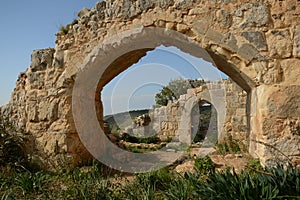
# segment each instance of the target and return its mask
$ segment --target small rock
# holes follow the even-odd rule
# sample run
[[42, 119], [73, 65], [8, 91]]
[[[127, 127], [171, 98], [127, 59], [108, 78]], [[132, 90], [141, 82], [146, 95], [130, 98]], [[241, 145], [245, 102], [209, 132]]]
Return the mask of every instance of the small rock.
[[83, 16], [88, 14], [89, 13], [89, 9], [85, 8], [82, 9], [82, 10], [78, 12], [77, 16], [80, 18], [83, 17]]

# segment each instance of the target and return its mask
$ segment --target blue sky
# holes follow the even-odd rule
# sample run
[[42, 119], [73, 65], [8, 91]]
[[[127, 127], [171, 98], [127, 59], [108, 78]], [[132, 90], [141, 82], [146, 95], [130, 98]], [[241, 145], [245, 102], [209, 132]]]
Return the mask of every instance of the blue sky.
[[28, 0], [24, 1], [16, 0], [0, 0], [0, 6], [1, 10], [0, 15], [0, 84], [0, 105], [7, 103], [16, 81], [19, 73], [25, 71], [30, 64], [30, 59], [32, 51], [36, 49], [42, 49], [50, 47], [55, 47], [55, 33], [58, 33], [60, 25], [65, 25], [72, 22], [77, 17], [77, 13], [84, 7], [91, 8], [96, 4], [97, 0]]
[[170, 47], [159, 46], [155, 50], [148, 52], [146, 56], [141, 59], [138, 63], [133, 65], [111, 81], [108, 85], [104, 87], [102, 94], [102, 99], [104, 106], [104, 114], [108, 114], [122, 112], [135, 109], [151, 108], [155, 103], [155, 94], [159, 92], [163, 86], [167, 85], [171, 81], [179, 78], [188, 79], [203, 79], [213, 81], [220, 78], [224, 78], [227, 77], [211, 64], [181, 51], [176, 47]]
[[[31, 54], [33, 50], [55, 47], [55, 33], [59, 32], [59, 27], [70, 23], [77, 18], [77, 14], [83, 7], [90, 8], [94, 6], [98, 0], [27, 0], [25, 1], [15, 0], [0, 1], [1, 10], [0, 15], [0, 23], [1, 27], [0, 34], [0, 105], [6, 104], [9, 100], [19, 73], [24, 71], [29, 67]], [[158, 47], [155, 51], [149, 52], [147, 56], [134, 66], [123, 72], [120, 76], [115, 78], [110, 84], [105, 87], [102, 93], [103, 97], [104, 107], [105, 114], [124, 111], [131, 109], [150, 108], [154, 102], [154, 94], [158, 92], [164, 84], [166, 86], [169, 81], [180, 77], [185, 78], [208, 78], [212, 80], [221, 77], [220, 73], [201, 60], [190, 56], [181, 52], [175, 48]]]

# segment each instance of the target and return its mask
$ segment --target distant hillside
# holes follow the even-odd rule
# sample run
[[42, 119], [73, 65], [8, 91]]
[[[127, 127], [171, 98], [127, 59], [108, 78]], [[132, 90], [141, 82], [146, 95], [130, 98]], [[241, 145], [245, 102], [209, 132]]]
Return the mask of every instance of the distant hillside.
[[134, 110], [132, 111], [119, 113], [111, 115], [108, 115], [104, 117], [104, 121], [110, 125], [111, 126], [117, 124], [120, 129], [123, 129], [131, 125], [134, 118], [143, 114], [149, 113], [149, 109], [145, 109], [141, 110]]

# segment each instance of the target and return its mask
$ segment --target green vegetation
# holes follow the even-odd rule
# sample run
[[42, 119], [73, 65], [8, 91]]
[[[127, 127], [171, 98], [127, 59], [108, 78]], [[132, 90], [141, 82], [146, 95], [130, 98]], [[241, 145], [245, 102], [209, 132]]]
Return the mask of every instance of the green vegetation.
[[109, 188], [110, 184], [109, 180], [105, 179], [103, 175], [101, 175], [98, 165], [94, 165], [86, 172], [79, 169], [74, 169], [64, 173], [53, 173], [41, 171], [35, 172], [31, 172], [27, 170], [11, 172], [5, 171], [1, 171], [1, 182], [0, 195], [1, 199], [75, 199], [108, 199], [104, 197], [112, 197], [112, 192]]
[[173, 101], [174, 99], [174, 95], [173, 91], [169, 88], [167, 87], [163, 87], [160, 92], [161, 93], [157, 93], [155, 96], [156, 105], [166, 106], [167, 105], [169, 101]]
[[23, 138], [17, 134], [17, 132], [6, 120], [0, 120], [1, 163], [0, 170], [0, 198], [4, 200], [9, 199], [71, 199], [69, 200], [98, 199], [119, 200], [123, 199], [138, 200], [143, 199], [158, 200], [169, 199], [167, 200], [207, 199], [300, 199], [300, 174], [298, 169], [290, 165], [285, 167], [279, 165], [274, 168], [263, 168], [257, 159], [251, 159], [245, 170], [237, 174], [234, 169], [223, 171], [219, 171], [215, 170], [216, 166], [208, 156], [201, 158], [198, 157], [194, 158], [194, 173], [187, 172], [183, 175], [175, 172], [166, 167], [157, 171], [141, 174], [131, 175], [127, 178], [128, 174], [124, 174], [115, 172], [102, 165], [101, 163], [95, 162], [90, 166], [86, 166], [81, 168], [67, 168], [53, 172], [48, 172], [40, 170], [33, 170], [29, 165], [23, 150]]
[[263, 170], [263, 166], [261, 164], [259, 159], [257, 158], [251, 158], [251, 160], [250, 158], [246, 167], [246, 170], [253, 171], [261, 171]]
[[132, 179], [128, 179], [122, 174], [107, 176], [101, 169], [101, 165], [95, 164], [89, 168], [68, 170], [64, 173], [37, 172], [23, 171], [1, 171], [0, 176], [0, 195], [1, 199], [134, 199], [215, 199], [300, 199], [300, 174], [297, 168], [289, 168], [285, 169], [281, 166], [265, 169], [261, 171], [243, 171], [240, 173], [228, 170], [224, 172], [215, 172], [213, 164], [207, 158], [197, 161], [197, 169], [196, 173], [186, 173], [182, 175], [169, 170], [166, 168], [153, 172], [135, 175]]
[[205, 175], [208, 174], [215, 172], [216, 165], [215, 164], [211, 159], [209, 156], [204, 156], [206, 157], [198, 157], [194, 159], [194, 167], [197, 173]]
[[17, 167], [23, 165], [27, 165], [27, 160], [25, 152], [23, 147], [24, 139], [22, 135], [18, 133], [8, 121], [1, 118], [0, 119], [0, 167], [8, 166], [13, 167]]
[[161, 142], [159, 138], [157, 136], [145, 137], [141, 138], [139, 137], [135, 137], [131, 135], [125, 133], [122, 138], [124, 141], [132, 143], [142, 143], [149, 144], [153, 143], [151, 144], [156, 144], [160, 142]]
[[60, 32], [64, 35], [68, 34], [68, 33], [70, 29], [70, 25], [63, 26], [63, 25], [59, 27]]
[[179, 99], [180, 95], [186, 94], [188, 89], [192, 88], [196, 88], [206, 83], [205, 82], [204, 80], [192, 80], [190, 79], [186, 80], [182, 78], [178, 78], [180, 79], [171, 80], [168, 85], [162, 88], [160, 92], [155, 95], [155, 99], [157, 107], [158, 106], [166, 106], [169, 100], [175, 100]]
[[217, 144], [216, 149], [217, 147], [218, 152], [223, 155], [227, 154], [228, 153], [237, 153], [241, 152], [242, 148], [241, 150], [240, 146], [237, 141], [236, 141], [232, 139], [228, 140], [222, 143]]
[[286, 170], [281, 166], [277, 166], [279, 167], [266, 169], [261, 172], [256, 172], [250, 173], [243, 171], [238, 174], [229, 170], [221, 173], [212, 173], [204, 183], [196, 186], [197, 190], [196, 191], [197, 196], [203, 199], [272, 199], [300, 199], [300, 177], [299, 172], [297, 168], [289, 168]]

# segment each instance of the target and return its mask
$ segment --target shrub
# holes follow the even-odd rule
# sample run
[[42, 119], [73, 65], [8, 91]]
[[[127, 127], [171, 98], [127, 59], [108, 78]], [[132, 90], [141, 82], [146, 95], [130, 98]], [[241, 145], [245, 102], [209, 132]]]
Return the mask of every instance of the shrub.
[[168, 84], [168, 85], [162, 88], [160, 92], [155, 95], [155, 99], [157, 107], [158, 106], [166, 106], [169, 100], [171, 100], [171, 101], [179, 99], [180, 95], [186, 94], [188, 89], [198, 87], [206, 83], [205, 82], [204, 80], [196, 80], [177, 78], [179, 79], [171, 80]]
[[9, 166], [16, 167], [27, 164], [27, 160], [26, 155], [23, 148], [24, 140], [23, 136], [17, 133], [16, 129], [6, 120], [0, 118], [0, 166], [4, 167], [5, 166]]
[[224, 155], [229, 152], [229, 148], [227, 144], [228, 143], [221, 143], [216, 145], [217, 150], [220, 154]]
[[64, 35], [68, 34], [68, 33], [70, 29], [70, 25], [62, 26], [64, 25], [60, 26], [59, 31], [60, 29], [60, 32]]
[[152, 144], [150, 143], [156, 144], [160, 142], [160, 139], [156, 136], [147, 137], [141, 138], [133, 136], [129, 134], [125, 133], [122, 138], [124, 141], [134, 143], [141, 143]]
[[209, 156], [204, 156], [206, 157], [201, 158], [203, 157], [198, 157], [194, 159], [194, 169], [195, 169], [197, 173], [202, 174], [204, 175], [209, 174], [214, 172], [216, 167], [215, 163], [213, 162]]
[[228, 140], [228, 141], [221, 143], [217, 144], [217, 149], [220, 154], [225, 155], [227, 153], [237, 153], [241, 151], [241, 149], [237, 141], [233, 140]]

